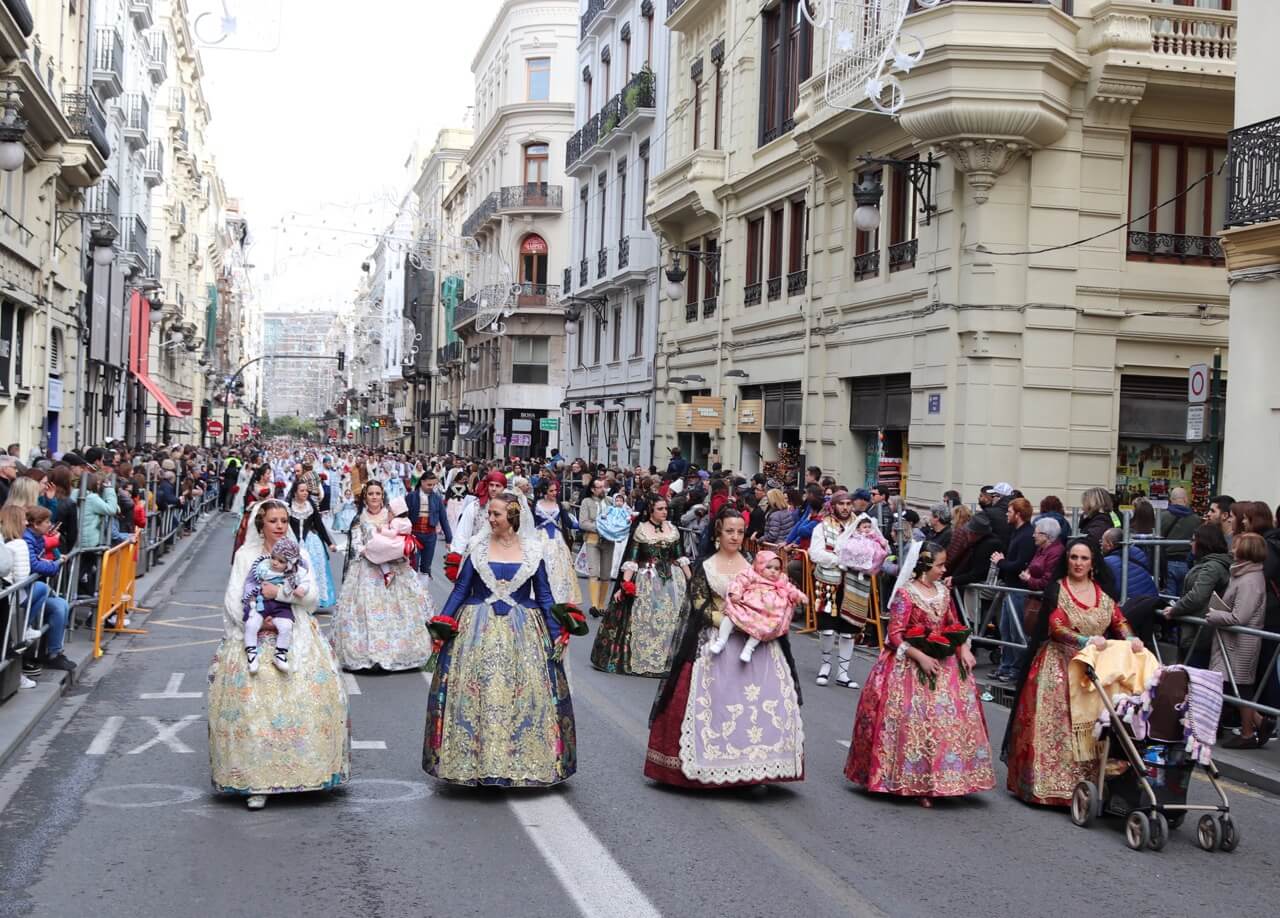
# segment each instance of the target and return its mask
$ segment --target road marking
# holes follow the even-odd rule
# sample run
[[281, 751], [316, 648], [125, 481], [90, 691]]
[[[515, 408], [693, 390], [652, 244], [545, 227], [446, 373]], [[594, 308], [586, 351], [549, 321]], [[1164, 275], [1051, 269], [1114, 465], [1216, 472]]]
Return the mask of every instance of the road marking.
[[223, 610], [223, 605], [192, 603], [170, 600], [167, 605], [187, 608], [191, 608], [215, 610]]
[[147, 624], [182, 622], [202, 621], [212, 619], [220, 619], [224, 616], [220, 614], [206, 614], [201, 615], [178, 617], [172, 617], [168, 619], [159, 620], [149, 619]]
[[100, 756], [106, 754], [124, 722], [125, 717], [117, 715], [108, 717], [92, 741], [85, 754], [93, 756]]
[[204, 697], [202, 692], [184, 692], [178, 691], [184, 679], [184, 673], [172, 673], [163, 692], [155, 693], [142, 693], [139, 697], [144, 700], [179, 699], [196, 699]]
[[176, 649], [195, 646], [214, 644], [220, 643], [222, 639], [217, 639], [203, 640], [184, 642], [175, 644], [159, 645], [143, 647], [134, 647], [121, 650], [120, 653], [135, 653], [156, 651], [170, 649]]
[[362, 694], [356, 678], [354, 674], [349, 672], [343, 672], [342, 676], [348, 695], [358, 695]]
[[354, 750], [385, 750], [387, 747], [385, 741], [351, 740], [351, 748]]
[[158, 744], [163, 744], [172, 752], [189, 754], [195, 752], [179, 739], [177, 734], [181, 729], [202, 718], [202, 715], [191, 714], [184, 717], [171, 725], [163, 725], [158, 718], [144, 716], [140, 718], [158, 732], [156, 736], [140, 746], [128, 751], [128, 755], [137, 755]]
[[148, 625], [157, 625], [216, 633], [224, 633], [224, 628], [211, 626], [194, 625], [186, 623], [189, 620], [148, 620]]
[[[94, 788], [84, 795], [84, 799], [94, 805], [128, 809], [133, 808], [148, 808], [179, 805], [192, 802], [203, 796], [203, 792], [195, 787], [161, 784], [133, 784], [112, 787]], [[152, 791], [169, 791], [173, 795], [167, 799], [133, 802], [110, 799], [107, 795], [119, 792]]]
[[[553, 793], [540, 796], [509, 800], [509, 804], [532, 841], [585, 918], [625, 914], [631, 918], [660, 918], [661, 914], [568, 803], [560, 796]], [[581, 869], [584, 864], [590, 864], [590, 870]]]
[[851, 747], [851, 741], [847, 740], [840, 740], [837, 744], [847, 749]]

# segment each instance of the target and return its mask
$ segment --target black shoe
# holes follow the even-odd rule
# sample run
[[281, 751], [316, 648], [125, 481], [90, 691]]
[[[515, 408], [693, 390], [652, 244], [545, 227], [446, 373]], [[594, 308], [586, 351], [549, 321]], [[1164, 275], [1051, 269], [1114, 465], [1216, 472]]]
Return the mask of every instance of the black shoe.
[[22, 666], [23, 675], [32, 676], [43, 674], [43, 668], [39, 663], [24, 659]]
[[602, 612], [596, 607], [593, 606], [589, 608], [588, 613], [591, 617], [596, 618], [602, 618]]
[[70, 673], [76, 672], [76, 664], [68, 659], [65, 655], [60, 653], [56, 656], [45, 659], [41, 661], [44, 667], [53, 670], [58, 670]]

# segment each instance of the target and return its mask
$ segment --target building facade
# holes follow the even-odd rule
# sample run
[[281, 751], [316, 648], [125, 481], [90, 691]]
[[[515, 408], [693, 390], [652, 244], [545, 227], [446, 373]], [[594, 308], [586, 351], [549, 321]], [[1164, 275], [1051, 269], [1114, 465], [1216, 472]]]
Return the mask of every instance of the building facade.
[[[901, 81], [906, 101], [896, 118], [833, 107], [826, 100], [828, 34], [813, 31], [793, 0], [758, 7], [719, 0], [671, 0], [666, 21], [674, 36], [666, 123], [667, 169], [654, 177], [649, 218], [671, 245], [715, 251], [719, 276], [690, 271], [681, 295], [664, 309], [657, 369], [659, 444], [750, 472], [774, 463], [819, 465], [847, 484], [886, 483], [921, 501], [1007, 479], [1035, 498], [1052, 492], [1072, 504], [1086, 488], [1101, 485], [1159, 500], [1180, 483], [1204, 500], [1209, 487], [1207, 450], [1186, 440], [1186, 369], [1227, 346], [1228, 288], [1221, 243], [1225, 143], [1235, 84], [1235, 14], [1228, 1], [1187, 4], [1083, 0], [1030, 3], [953, 1], [911, 13], [904, 28], [924, 41], [924, 59]], [[854, 186], [880, 192], [857, 223]], [[706, 281], [715, 283], [715, 310], [687, 308], [707, 298]]]
[[579, 3], [547, 0], [505, 0], [471, 64], [475, 87], [474, 141], [466, 156], [465, 217], [461, 234], [474, 240], [474, 252], [465, 253], [465, 297], [454, 313], [453, 328], [464, 350], [458, 426], [467, 453], [483, 456], [541, 456], [559, 443], [559, 426], [565, 383], [564, 311], [561, 306], [559, 278], [569, 263], [569, 204], [565, 201], [564, 150], [574, 129], [575, 69], [579, 21]]
[[569, 453], [597, 462], [647, 466], [654, 461], [654, 361], [657, 345], [661, 258], [658, 237], [648, 223], [646, 209], [650, 177], [664, 171], [666, 146], [662, 137], [666, 96], [668, 34], [652, 0], [631, 0], [609, 3], [589, 3], [581, 16], [578, 49], [579, 78], [576, 130], [566, 146], [566, 171], [574, 180], [570, 250], [574, 257], [562, 273], [561, 297], [573, 318], [567, 325], [567, 378], [562, 445]]
[[263, 350], [269, 357], [263, 363], [262, 379], [265, 412], [271, 418], [296, 417], [306, 419], [315, 419], [331, 394], [330, 384], [335, 368], [331, 361], [324, 359], [269, 359], [277, 355], [325, 355], [331, 330], [337, 318], [336, 313], [298, 312], [268, 312], [263, 314]]

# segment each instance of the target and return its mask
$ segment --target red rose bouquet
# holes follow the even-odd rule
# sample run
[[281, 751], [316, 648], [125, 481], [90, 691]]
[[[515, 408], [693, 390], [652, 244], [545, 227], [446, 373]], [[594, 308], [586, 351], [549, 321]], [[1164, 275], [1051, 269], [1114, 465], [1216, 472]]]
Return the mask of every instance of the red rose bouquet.
[[452, 582], [456, 582], [458, 578], [463, 561], [461, 555], [456, 552], [449, 552], [444, 559], [444, 572], [446, 577]]
[[[938, 631], [930, 631], [920, 624], [907, 630], [904, 637], [905, 641], [912, 647], [929, 657], [940, 661], [952, 656], [955, 652], [956, 647], [945, 633]], [[927, 683], [931, 689], [936, 689], [936, 676], [928, 674], [922, 669], [917, 669], [922, 683]]]
[[570, 603], [557, 603], [552, 606], [550, 612], [560, 627], [560, 633], [556, 640], [552, 658], [557, 661], [561, 660], [571, 636], [584, 636], [589, 632], [587, 621], [581, 610], [577, 606]]
[[958, 651], [969, 639], [971, 635], [971, 629], [961, 624], [955, 624], [942, 629], [942, 633], [949, 641], [957, 657], [960, 678], [965, 681], [969, 674], [969, 669], [959, 655]]
[[623, 581], [621, 585], [621, 590], [626, 598], [634, 598], [637, 593], [637, 587], [634, 581]]
[[458, 629], [458, 622], [452, 616], [438, 615], [428, 622], [427, 627], [432, 636], [432, 654], [422, 669], [427, 672], [433, 672], [437, 665], [439, 653], [443, 648], [444, 644], [456, 636]]

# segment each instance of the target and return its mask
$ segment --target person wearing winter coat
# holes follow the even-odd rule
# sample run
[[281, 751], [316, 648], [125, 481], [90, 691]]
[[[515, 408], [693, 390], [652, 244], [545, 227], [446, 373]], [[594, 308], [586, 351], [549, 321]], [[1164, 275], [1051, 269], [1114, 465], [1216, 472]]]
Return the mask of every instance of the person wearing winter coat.
[[1121, 526], [1121, 519], [1114, 511], [1114, 505], [1110, 493], [1100, 486], [1086, 490], [1081, 498], [1082, 515], [1079, 524], [1078, 534], [1089, 539], [1096, 549], [1100, 552], [1102, 539], [1107, 529]]
[[[53, 593], [45, 579], [33, 584], [28, 623], [32, 628], [40, 621], [42, 612], [48, 626], [45, 637], [46, 651], [44, 657], [37, 657], [35, 667], [24, 666], [24, 673], [35, 674], [43, 667], [73, 672], [76, 665], [66, 658], [63, 649], [69, 612], [68, 601]], [[37, 506], [26, 510], [27, 526], [23, 533], [30, 570], [46, 579], [57, 574], [62, 560], [48, 560], [43, 557], [46, 550], [45, 538], [52, 530], [52, 516], [46, 508]]]
[[962, 589], [970, 585], [984, 583], [987, 579], [994, 554], [1000, 551], [1001, 547], [999, 540], [992, 532], [990, 518], [987, 514], [975, 514], [965, 525], [965, 529], [973, 537], [973, 543], [967, 552], [961, 567], [952, 573], [952, 587]]
[[[1151, 563], [1146, 553], [1140, 546], [1131, 544], [1128, 549], [1129, 560], [1127, 598], [1152, 597], [1157, 596], [1159, 591], [1153, 577]], [[1124, 582], [1123, 569], [1124, 551], [1123, 546], [1124, 536], [1123, 529], [1111, 528], [1104, 533], [1102, 543], [1104, 561], [1111, 570], [1114, 582], [1119, 587]]]
[[86, 479], [85, 489], [83, 494], [78, 490], [72, 493], [72, 499], [83, 506], [83, 519], [79, 531], [79, 538], [75, 547], [90, 549], [101, 547], [110, 539], [109, 521], [121, 511], [113, 484], [105, 483], [96, 473], [90, 473]]
[[781, 489], [771, 489], [766, 496], [767, 508], [765, 518], [764, 532], [761, 541], [766, 544], [779, 545], [784, 543], [788, 534], [795, 525], [797, 512]]
[[[1201, 518], [1191, 510], [1186, 490], [1182, 488], [1172, 488], [1167, 512], [1160, 521], [1160, 538], [1168, 540], [1189, 540], [1201, 524]], [[1173, 594], [1181, 594], [1182, 582], [1187, 573], [1190, 559], [1188, 546], [1167, 546], [1163, 554], [1166, 570], [1164, 583], [1166, 592]]]
[[[1205, 616], [1210, 624], [1216, 626], [1241, 626], [1261, 630], [1265, 619], [1266, 585], [1263, 570], [1267, 549], [1261, 534], [1248, 532], [1235, 536], [1229, 586], [1221, 598], [1226, 609], [1209, 609]], [[1251, 697], [1257, 678], [1262, 638], [1219, 630], [1220, 641], [1213, 640], [1210, 652], [1210, 668], [1224, 674], [1225, 691], [1232, 692], [1232, 677], [1241, 697]], [[1243, 749], [1261, 748], [1270, 738], [1269, 732], [1258, 729], [1262, 721], [1261, 714], [1251, 709], [1240, 708], [1240, 733], [1228, 735], [1221, 743], [1224, 748]]]

